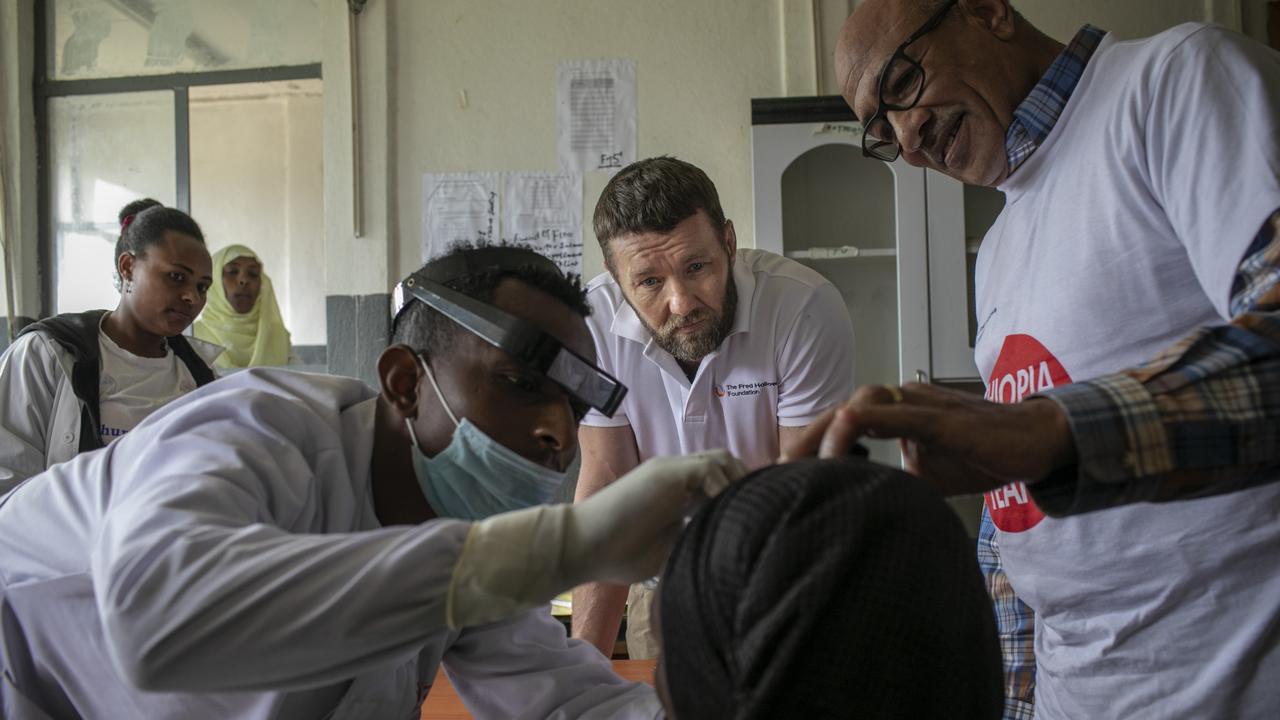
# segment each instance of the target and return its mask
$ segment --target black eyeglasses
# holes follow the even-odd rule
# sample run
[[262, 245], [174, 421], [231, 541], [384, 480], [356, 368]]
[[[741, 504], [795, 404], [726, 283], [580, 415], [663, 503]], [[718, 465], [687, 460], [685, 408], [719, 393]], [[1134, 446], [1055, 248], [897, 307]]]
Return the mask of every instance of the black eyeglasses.
[[915, 107], [923, 91], [925, 75], [922, 66], [904, 53], [907, 47], [938, 26], [949, 11], [957, 4], [958, 0], [950, 0], [899, 46], [880, 73], [878, 85], [878, 107], [869, 119], [863, 123], [862, 149], [865, 156], [879, 159], [886, 162], [894, 162], [902, 151], [894, 130], [885, 115], [889, 111], [905, 111]]

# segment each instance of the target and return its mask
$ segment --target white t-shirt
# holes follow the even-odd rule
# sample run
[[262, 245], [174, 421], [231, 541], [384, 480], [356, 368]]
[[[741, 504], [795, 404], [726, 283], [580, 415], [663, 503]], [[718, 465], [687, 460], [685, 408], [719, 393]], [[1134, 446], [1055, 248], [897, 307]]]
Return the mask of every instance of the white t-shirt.
[[138, 356], [119, 346], [99, 327], [100, 361], [99, 400], [100, 436], [104, 445], [127, 433], [153, 412], [176, 398], [194, 390], [198, 386], [186, 366], [167, 345], [165, 357], [151, 358]]
[[847, 307], [839, 291], [819, 273], [780, 256], [760, 250], [746, 249], [738, 251], [732, 274], [737, 285], [738, 305], [733, 328], [717, 350], [705, 357], [691, 383], [674, 358], [656, 344], [608, 272], [590, 282], [587, 296], [594, 312], [587, 318], [602, 367], [630, 389], [620, 408], [611, 419], [593, 411], [582, 422], [597, 427], [632, 426], [641, 460], [726, 448], [753, 468], [773, 462], [779, 454], [778, 426], [805, 426], [828, 408], [850, 396], [853, 379], [853, 335]]
[[[977, 359], [990, 399], [1010, 403], [1047, 388], [1113, 373], [1144, 363], [1199, 326], [1223, 324], [1238, 263], [1265, 221], [1280, 205], [1280, 54], [1211, 25], [1183, 25], [1151, 38], [1126, 43], [1104, 38], [1055, 127], [1040, 148], [1005, 182], [1006, 207], [983, 242], [977, 265]], [[1040, 718], [1273, 718], [1280, 699], [1280, 482], [1245, 491], [1201, 500], [1133, 505], [1062, 519], [1045, 518], [1019, 485], [986, 495], [1002, 561], [1014, 592], [1035, 611], [1036, 713]]]

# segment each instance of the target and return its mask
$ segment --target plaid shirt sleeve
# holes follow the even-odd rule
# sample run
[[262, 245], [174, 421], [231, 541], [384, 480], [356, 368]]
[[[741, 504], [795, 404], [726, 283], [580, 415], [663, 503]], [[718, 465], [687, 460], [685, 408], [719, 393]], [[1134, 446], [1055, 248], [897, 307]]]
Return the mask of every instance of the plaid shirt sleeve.
[[1034, 716], [1034, 695], [1036, 666], [1034, 652], [1034, 612], [1015, 596], [1002, 566], [995, 534], [995, 526], [984, 506], [977, 547], [978, 562], [992, 601], [1003, 659], [1005, 678], [1005, 691], [1004, 720], [1032, 720]]
[[1198, 329], [1145, 365], [1125, 372], [1044, 392], [1064, 409], [1074, 436], [1078, 463], [1028, 486], [1038, 507], [1048, 515], [1072, 515], [1140, 501], [1164, 501], [1225, 493], [1280, 479], [1280, 319], [1280, 213], [1278, 209], [1264, 224], [1238, 268], [1232, 291], [1230, 324]]

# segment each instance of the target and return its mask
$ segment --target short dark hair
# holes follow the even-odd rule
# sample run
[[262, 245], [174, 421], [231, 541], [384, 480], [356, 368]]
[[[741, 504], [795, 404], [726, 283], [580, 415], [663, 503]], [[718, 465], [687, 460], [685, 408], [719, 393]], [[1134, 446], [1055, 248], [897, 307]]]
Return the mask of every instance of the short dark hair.
[[146, 198], [131, 202], [122, 208], [118, 215], [122, 230], [115, 247], [114, 261], [126, 252], [138, 257], [144, 255], [147, 248], [162, 241], [165, 233], [170, 230], [188, 235], [204, 243], [205, 239], [199, 225], [190, 216], [178, 209], [166, 207], [154, 199]]
[[635, 162], [619, 171], [607, 184], [596, 205], [593, 217], [593, 229], [602, 249], [606, 265], [613, 267], [609, 242], [619, 235], [648, 232], [668, 233], [678, 224], [701, 210], [706, 212], [714, 228], [722, 230], [726, 221], [715, 186], [705, 172], [689, 163], [667, 155]]
[[[559, 300], [583, 318], [592, 312], [579, 276], [562, 274], [537, 265], [520, 265], [513, 269], [490, 268], [483, 271], [445, 282], [446, 286], [478, 300], [491, 303], [499, 284], [506, 278], [514, 278]], [[460, 326], [424, 303], [412, 300], [396, 320], [389, 344], [404, 344], [416, 350], [436, 354], [449, 350]], [[426, 264], [424, 268], [458, 255], [473, 251], [481, 247], [468, 243], [460, 243], [451, 247], [448, 253]]]

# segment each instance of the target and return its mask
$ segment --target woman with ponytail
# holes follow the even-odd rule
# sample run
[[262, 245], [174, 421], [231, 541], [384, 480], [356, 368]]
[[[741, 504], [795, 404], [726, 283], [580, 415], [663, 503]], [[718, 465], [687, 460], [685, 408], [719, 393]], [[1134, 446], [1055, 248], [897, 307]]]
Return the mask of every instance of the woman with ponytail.
[[181, 335], [203, 309], [212, 279], [212, 262], [198, 224], [185, 213], [148, 199], [132, 202], [120, 211], [121, 234], [116, 245], [116, 276], [121, 295], [116, 309], [63, 314], [28, 325], [0, 359], [0, 496], [22, 481], [81, 452], [100, 448], [123, 435], [164, 404], [216, 378], [209, 364], [223, 348]]

